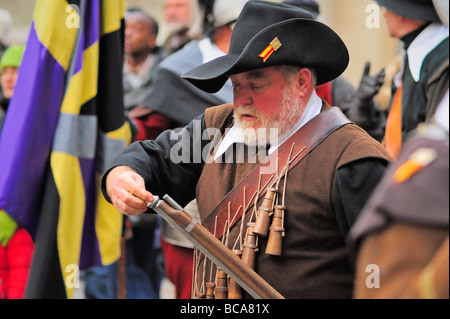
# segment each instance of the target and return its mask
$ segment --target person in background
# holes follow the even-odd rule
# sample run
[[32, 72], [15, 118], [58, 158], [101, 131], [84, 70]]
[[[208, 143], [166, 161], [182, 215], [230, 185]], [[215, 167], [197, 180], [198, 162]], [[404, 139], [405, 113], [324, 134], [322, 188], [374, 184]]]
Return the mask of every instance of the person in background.
[[12, 22], [12, 18], [10, 13], [6, 10], [0, 8], [0, 58], [4, 52], [7, 48], [9, 43], [9, 35], [11, 27]]
[[[30, 267], [34, 250], [34, 243], [30, 234], [13, 220], [5, 211], [0, 208], [0, 299], [21, 299], [24, 295]], [[0, 60], [0, 82], [4, 93], [4, 97], [1, 104], [0, 116], [5, 116], [9, 102], [13, 95], [18, 75], [18, 71], [24, 50], [24, 45], [12, 45], [5, 51]], [[0, 118], [0, 137], [3, 118]]]
[[164, 58], [168, 55], [162, 48], [156, 45], [156, 39], [158, 35], [159, 27], [157, 22], [151, 17], [141, 10], [137, 9], [136, 10], [128, 11], [126, 16], [125, 43], [124, 51], [125, 53], [123, 73], [124, 101], [127, 114], [132, 119], [137, 131], [134, 137], [134, 140], [154, 139], [163, 130], [158, 128], [165, 125], [165, 119], [161, 117], [149, 119], [145, 115], [141, 115], [139, 111], [134, 109], [139, 106], [146, 94], [153, 80], [153, 72]]
[[401, 70], [394, 78], [392, 85], [395, 92], [389, 111], [384, 140], [384, 144], [392, 156], [396, 158], [404, 142], [409, 138], [409, 134], [415, 130], [419, 124], [427, 121], [432, 118], [438, 104], [428, 104], [427, 87], [430, 79], [441, 66], [448, 60], [449, 53], [448, 27], [442, 24], [431, 0], [374, 0], [384, 8], [384, 15], [390, 36], [401, 41], [404, 49], [403, 65]]
[[[171, 124], [166, 128], [174, 128], [184, 126], [204, 111], [206, 107], [233, 102], [231, 82], [226, 83], [219, 92], [212, 94], [203, 91], [181, 78], [182, 74], [199, 65], [224, 55], [228, 52], [233, 26], [247, 0], [214, 0], [211, 15], [212, 19], [207, 21], [213, 25], [210, 29], [205, 30], [205, 37], [201, 40], [192, 40], [181, 49], [164, 60], [155, 71], [154, 80], [142, 102], [142, 109], [151, 114], [149, 118], [163, 116]], [[166, 265], [166, 276], [175, 286], [177, 299], [187, 299], [191, 297], [193, 253], [193, 246], [177, 231], [166, 222], [162, 220], [162, 234], [161, 239]], [[198, 216], [197, 205], [194, 200], [185, 208], [194, 216]], [[204, 12], [209, 17], [209, 11]]]
[[165, 0], [164, 13], [164, 30], [167, 34], [164, 38], [164, 42], [162, 46], [169, 54], [175, 52], [183, 47], [188, 42], [193, 39], [199, 39], [202, 35], [202, 31], [204, 16], [198, 0]]
[[[430, 121], [422, 124], [414, 131], [414, 135], [404, 145], [397, 160], [391, 165], [350, 232], [349, 238], [353, 243], [357, 257], [357, 271], [354, 297], [359, 299], [374, 298], [406, 298], [449, 299], [449, 110], [449, 86], [447, 77], [446, 83], [437, 90], [432, 84], [426, 94], [433, 100], [439, 99], [437, 110]], [[433, 0], [444, 24], [449, 26], [449, 2], [445, 0]], [[434, 73], [441, 74], [439, 69]]]
[[[385, 74], [384, 69], [376, 75], [370, 76], [370, 64], [368, 61], [365, 66], [359, 86], [356, 90], [351, 83], [342, 76], [339, 77], [329, 83], [324, 84], [316, 88], [318, 96], [323, 98], [331, 105], [338, 105], [346, 116], [356, 124], [367, 131], [372, 137], [381, 142], [384, 136], [384, 130], [386, 122], [386, 114], [378, 104], [374, 101], [374, 97], [376, 96], [384, 82]], [[320, 6], [315, 0], [285, 0], [284, 3], [306, 10], [312, 14], [314, 19], [320, 19]]]
[[376, 189], [351, 231], [350, 237], [354, 244], [357, 257], [357, 271], [354, 297], [358, 299], [377, 298], [386, 299], [449, 298], [449, 144], [448, 125], [449, 107], [448, 94], [437, 111], [435, 123], [423, 124], [404, 145], [397, 160], [390, 168]]
[[[4, 52], [7, 48], [9, 43], [9, 34], [11, 26], [12, 20], [11, 14], [6, 10], [2, 9], [0, 9], [0, 59]], [[3, 94], [1, 86], [0, 87], [0, 100], [4, 97]]]
[[9, 104], [9, 102], [13, 95], [14, 89], [17, 79], [18, 75], [18, 71], [23, 54], [24, 50], [24, 45], [13, 45], [7, 49], [1, 58], [0, 67], [0, 78], [3, 96], [0, 101], [0, 133], [3, 126], [3, 124]]
[[232, 89], [231, 82], [226, 83], [220, 91], [212, 94], [202, 91], [187, 81], [181, 78], [182, 74], [199, 65], [224, 55], [228, 52], [232, 30], [235, 22], [243, 6], [248, 0], [237, 0], [229, 1], [217, 0], [214, 2], [213, 15], [214, 21], [212, 29], [205, 30], [205, 37], [201, 40], [192, 40], [181, 50], [169, 56], [159, 65], [154, 74], [154, 80], [142, 102], [142, 106], [150, 113], [163, 115], [171, 121], [169, 128], [181, 127], [187, 124], [193, 119], [204, 111], [206, 107], [232, 101]]

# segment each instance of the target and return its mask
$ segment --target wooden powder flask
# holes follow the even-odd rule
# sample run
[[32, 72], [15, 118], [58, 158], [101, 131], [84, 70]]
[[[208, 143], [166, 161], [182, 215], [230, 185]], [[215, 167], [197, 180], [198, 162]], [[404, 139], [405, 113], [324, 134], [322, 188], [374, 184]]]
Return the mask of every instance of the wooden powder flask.
[[226, 273], [219, 267], [217, 267], [217, 284], [215, 288], [214, 287], [215, 295], [215, 299], [227, 299], [228, 297], [228, 277]]
[[197, 292], [195, 295], [195, 299], [205, 299], [206, 295], [207, 294], [203, 293]]
[[214, 288], [215, 290], [216, 284], [212, 282], [206, 282], [206, 299], [215, 299]]
[[[238, 285], [234, 279], [230, 277], [229, 281], [228, 298], [229, 299], [242, 299], [242, 288]], [[242, 254], [242, 251], [238, 249], [234, 249], [233, 251], [232, 249], [232, 253], [239, 257], [239, 259]]]
[[244, 243], [243, 246], [243, 251], [241, 259], [246, 265], [253, 269], [255, 268], [255, 258], [257, 247], [258, 249], [256, 242], [256, 236], [253, 231], [253, 229], [254, 223], [249, 222], [247, 225], [248, 225]]
[[270, 221], [270, 217], [273, 211], [273, 203], [276, 195], [278, 191], [276, 188], [269, 188], [266, 192], [265, 197], [262, 204], [258, 209], [258, 214], [253, 229], [253, 233], [263, 237], [267, 236], [269, 229]]
[[282, 251], [282, 238], [285, 234], [285, 230], [283, 227], [285, 206], [279, 205], [274, 205], [274, 214], [272, 224], [270, 228], [269, 238], [268, 239], [266, 248], [265, 253], [271, 255], [280, 256]]
[[[172, 199], [166, 194], [162, 200], [155, 196], [154, 200], [148, 203], [148, 207], [154, 210], [192, 242], [207, 257], [215, 264], [221, 267], [225, 272], [230, 274], [242, 288], [246, 290], [252, 297], [260, 299], [266, 298], [269, 299], [283, 299], [284, 297], [279, 293], [249, 266], [235, 255], [210, 232], [195, 219], [186, 212]], [[208, 298], [214, 298], [214, 291], [210, 289], [215, 287], [215, 283], [207, 283]]]

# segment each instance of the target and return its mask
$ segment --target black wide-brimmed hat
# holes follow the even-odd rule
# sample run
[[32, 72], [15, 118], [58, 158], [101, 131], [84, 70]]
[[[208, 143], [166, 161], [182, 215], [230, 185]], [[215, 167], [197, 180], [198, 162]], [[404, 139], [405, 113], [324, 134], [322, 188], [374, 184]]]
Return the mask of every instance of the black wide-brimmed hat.
[[206, 92], [213, 93], [221, 89], [230, 75], [278, 65], [291, 65], [312, 68], [316, 71], [318, 85], [331, 81], [343, 73], [349, 64], [349, 56], [347, 48], [339, 36], [327, 26], [312, 19], [312, 15], [306, 11], [290, 5], [275, 2], [254, 0], [248, 2], [244, 7], [235, 25], [231, 38], [230, 48], [228, 54], [201, 65], [186, 73], [182, 77]]
[[318, 3], [314, 0], [284, 0], [283, 3], [295, 6], [306, 10], [312, 14], [315, 20], [320, 13], [320, 7]]
[[439, 17], [431, 0], [375, 0], [379, 5], [396, 14], [408, 18], [418, 20], [431, 22], [440, 21]]

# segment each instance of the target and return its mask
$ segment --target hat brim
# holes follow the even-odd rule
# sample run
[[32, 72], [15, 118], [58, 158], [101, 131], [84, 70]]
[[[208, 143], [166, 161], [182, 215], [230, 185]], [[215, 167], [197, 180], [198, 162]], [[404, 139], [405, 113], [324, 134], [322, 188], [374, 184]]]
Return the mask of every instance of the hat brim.
[[[347, 48], [339, 36], [325, 24], [309, 19], [295, 18], [280, 22], [266, 28], [255, 35], [245, 47], [240, 54], [232, 53], [203, 64], [185, 73], [182, 77], [204, 91], [214, 93], [221, 89], [230, 75], [278, 65], [295, 65], [303, 67], [313, 68], [316, 72], [318, 85], [331, 81], [343, 73], [349, 64], [349, 56]], [[259, 55], [264, 51], [274, 38], [278, 38], [282, 46], [264, 62]]]

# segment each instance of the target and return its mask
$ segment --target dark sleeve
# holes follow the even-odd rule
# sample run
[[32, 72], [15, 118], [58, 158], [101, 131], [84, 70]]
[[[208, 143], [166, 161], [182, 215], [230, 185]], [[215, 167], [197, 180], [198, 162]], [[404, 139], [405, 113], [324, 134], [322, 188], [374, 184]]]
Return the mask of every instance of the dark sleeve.
[[386, 161], [376, 158], [366, 158], [351, 162], [339, 168], [336, 178], [333, 195], [333, 207], [335, 211], [339, 228], [344, 238], [346, 238], [350, 229], [356, 220], [367, 201], [384, 174], [386, 170]]
[[371, 99], [367, 101], [360, 101], [357, 95], [357, 91], [350, 82], [341, 76], [332, 81], [332, 94], [333, 104], [339, 106], [345, 115], [353, 122], [362, 128], [375, 139], [379, 141], [383, 140], [386, 118], [386, 116], [380, 106]]
[[199, 89], [189, 82], [183, 79], [177, 74], [167, 69], [160, 66], [155, 70], [153, 83], [150, 87], [143, 101], [143, 105], [163, 115], [169, 119], [184, 126], [197, 116], [203, 113], [207, 107], [224, 104], [225, 103], [212, 94], [207, 93]]
[[341, 76], [331, 82], [332, 98], [334, 105], [338, 106], [347, 117], [349, 116], [349, 111], [352, 105], [352, 103], [356, 96], [356, 90], [352, 84], [347, 80]]
[[205, 125], [204, 114], [195, 119], [184, 128], [175, 130], [168, 130], [161, 133], [156, 140], [149, 140], [136, 142], [127, 147], [115, 160], [112, 165], [102, 177], [101, 188], [104, 196], [110, 202], [106, 192], [105, 181], [107, 175], [111, 169], [117, 166], [129, 166], [145, 179], [147, 189], [154, 194], [160, 196], [169, 195], [182, 206], [184, 206], [195, 198], [195, 188], [203, 167], [204, 162], [200, 152], [206, 144], [210, 142], [209, 140], [203, 140], [201, 132], [205, 129]]

